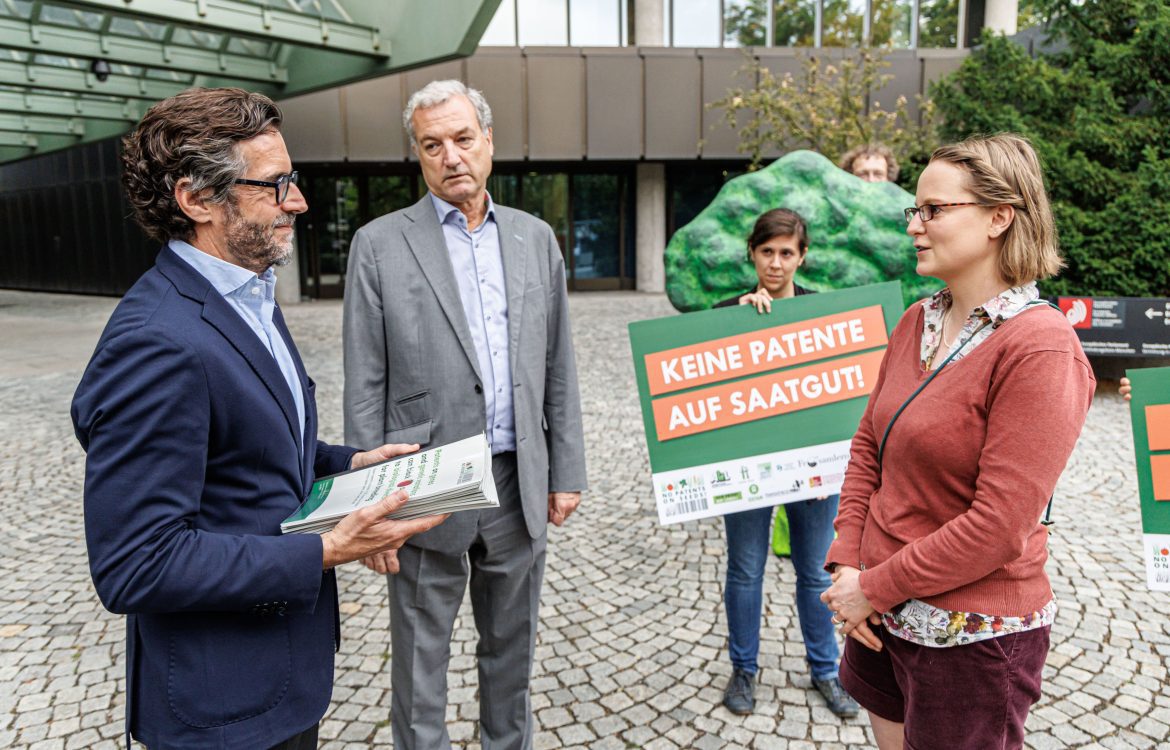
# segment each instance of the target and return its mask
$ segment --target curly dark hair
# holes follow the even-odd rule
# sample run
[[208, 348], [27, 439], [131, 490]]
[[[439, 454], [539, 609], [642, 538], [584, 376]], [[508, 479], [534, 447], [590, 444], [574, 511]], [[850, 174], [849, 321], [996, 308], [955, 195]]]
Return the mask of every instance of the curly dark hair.
[[892, 151], [888, 146], [878, 143], [870, 143], [854, 147], [845, 153], [841, 158], [839, 165], [843, 170], [853, 173], [853, 164], [858, 158], [867, 157], [878, 157], [884, 159], [887, 165], [887, 178], [889, 182], [895, 182], [900, 172], [899, 165]]
[[190, 191], [196, 193], [210, 189], [209, 202], [222, 203], [229, 201], [234, 180], [243, 175], [247, 166], [238, 148], [239, 143], [280, 127], [282, 116], [276, 104], [266, 96], [236, 88], [191, 88], [156, 104], [149, 110], [134, 130], [122, 139], [123, 184], [137, 222], [150, 237], [161, 242], [171, 239], [190, 240], [194, 232], [194, 224], [181, 210], [174, 196], [175, 185], [183, 178], [191, 179]]

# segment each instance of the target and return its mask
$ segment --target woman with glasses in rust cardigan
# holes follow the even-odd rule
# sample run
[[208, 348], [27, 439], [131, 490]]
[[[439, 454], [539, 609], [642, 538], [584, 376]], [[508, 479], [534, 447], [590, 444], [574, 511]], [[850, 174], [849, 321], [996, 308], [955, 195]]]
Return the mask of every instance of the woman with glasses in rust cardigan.
[[1094, 389], [1095, 379], [1077, 338], [1064, 316], [1040, 300], [1035, 281], [1054, 275], [1062, 265], [1038, 160], [1028, 141], [1012, 134], [974, 138], [938, 149], [918, 181], [915, 207], [906, 210], [917, 256], [917, 273], [945, 281], [944, 290], [908, 309], [891, 336], [879, 377], [855, 436], [835, 526], [839, 535], [826, 556], [834, 585], [822, 596], [847, 639], [840, 675], [844, 687], [869, 713], [879, 748], [1020, 748], [1028, 711], [1038, 698], [1056, 604], [1045, 570], [1047, 530], [1040, 520], [1083, 426]]

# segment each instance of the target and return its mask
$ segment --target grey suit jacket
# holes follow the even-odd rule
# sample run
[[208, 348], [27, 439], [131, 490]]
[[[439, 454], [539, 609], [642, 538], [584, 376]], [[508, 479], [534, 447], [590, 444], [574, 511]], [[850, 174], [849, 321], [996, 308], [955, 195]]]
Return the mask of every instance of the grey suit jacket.
[[[429, 194], [411, 207], [380, 217], [358, 230], [350, 247], [344, 307], [345, 432], [347, 444], [369, 448], [385, 443], [419, 443], [423, 448], [447, 443], [485, 431], [485, 405], [478, 363], [450, 258]], [[580, 491], [586, 486], [581, 408], [568, 313], [564, 262], [550, 226], [527, 213], [496, 205], [495, 210], [505, 275], [519, 483], [526, 525], [533, 539], [546, 532], [549, 491]], [[461, 552], [469, 546], [475, 534], [476, 512], [462, 512], [408, 542], [423, 548]]]

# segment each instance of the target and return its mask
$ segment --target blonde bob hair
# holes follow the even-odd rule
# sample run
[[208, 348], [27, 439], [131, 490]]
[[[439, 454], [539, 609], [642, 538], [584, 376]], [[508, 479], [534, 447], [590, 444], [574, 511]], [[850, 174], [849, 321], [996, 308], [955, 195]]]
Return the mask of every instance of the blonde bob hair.
[[966, 173], [965, 187], [972, 192], [977, 202], [991, 206], [1010, 205], [1015, 209], [1014, 219], [1005, 231], [998, 266], [1004, 280], [1015, 286], [1055, 276], [1065, 264], [1059, 250], [1053, 215], [1044, 185], [1039, 160], [1029, 140], [1016, 134], [1005, 133], [989, 136], [977, 136], [938, 148], [931, 156], [931, 161], [951, 163]]

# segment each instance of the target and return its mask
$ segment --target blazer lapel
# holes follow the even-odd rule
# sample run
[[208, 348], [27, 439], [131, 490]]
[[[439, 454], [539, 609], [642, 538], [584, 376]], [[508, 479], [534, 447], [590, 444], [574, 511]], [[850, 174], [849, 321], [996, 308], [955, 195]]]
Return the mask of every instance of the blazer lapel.
[[255, 334], [217, 292], [209, 287], [209, 295], [204, 301], [203, 319], [218, 330], [249, 364], [252, 369], [278, 403], [286, 419], [287, 425], [296, 445], [301, 446], [303, 426], [298, 427], [297, 413], [293, 397], [275, 359]]
[[301, 446], [303, 425], [298, 427], [295, 402], [276, 361], [256, 335], [205, 278], [168, 248], [164, 248], [157, 260], [159, 268], [172, 282], [181, 294], [201, 303], [203, 307], [202, 318], [220, 333], [245, 360], [279, 405], [286, 419], [287, 425], [296, 445]]
[[507, 211], [501, 211], [497, 205], [495, 214], [499, 238], [500, 249], [505, 275], [505, 282], [508, 310], [509, 352], [511, 371], [514, 375], [518, 372], [518, 360], [526, 276], [529, 254], [526, 240], [515, 225]]
[[438, 300], [439, 305], [456, 334], [464, 353], [481, 383], [483, 378], [479, 370], [478, 359], [471, 337], [449, 253], [429, 193], [405, 213], [411, 222], [404, 230], [405, 239], [422, 271]]
[[[279, 306], [275, 305], [273, 321], [291, 356], [297, 376], [297, 381], [302, 390], [302, 396], [305, 407], [305, 423], [298, 432], [298, 443], [301, 447], [301, 464], [304, 495], [308, 493], [313, 475], [313, 454], [305, 444], [305, 436], [316, 435], [316, 412], [309, 398], [308, 375]], [[295, 415], [295, 403], [293, 403], [293, 414]]]

